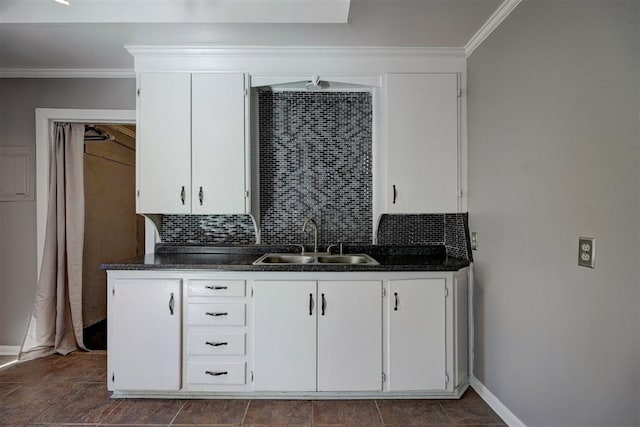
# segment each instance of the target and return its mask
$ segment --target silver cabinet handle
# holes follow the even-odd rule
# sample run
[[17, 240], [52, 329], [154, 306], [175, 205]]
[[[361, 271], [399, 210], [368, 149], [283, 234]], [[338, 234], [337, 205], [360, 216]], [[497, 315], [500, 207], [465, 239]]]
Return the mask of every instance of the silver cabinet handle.
[[171, 293], [169, 303], [169, 307], [170, 315], [174, 315], [175, 301], [174, 293]]
[[205, 371], [206, 376], [207, 375], [216, 376], [226, 375], [229, 373], [226, 371]]
[[206, 315], [209, 316], [217, 317], [220, 316], [227, 316], [228, 314], [228, 312], [206, 312]]
[[185, 196], [186, 198], [185, 188], [186, 187], [182, 186], [181, 193], [180, 192], [180, 196], [182, 204], [183, 205], [185, 205]]
[[216, 342], [206, 341], [205, 344], [211, 346], [215, 347], [220, 346], [225, 346], [229, 344], [226, 342]]
[[203, 192], [203, 188], [204, 187], [200, 186], [199, 191], [199, 200], [201, 207], [203, 204], [203, 200], [204, 196]]
[[224, 290], [228, 289], [228, 286], [216, 286], [209, 285], [205, 286], [206, 289], [215, 290]]

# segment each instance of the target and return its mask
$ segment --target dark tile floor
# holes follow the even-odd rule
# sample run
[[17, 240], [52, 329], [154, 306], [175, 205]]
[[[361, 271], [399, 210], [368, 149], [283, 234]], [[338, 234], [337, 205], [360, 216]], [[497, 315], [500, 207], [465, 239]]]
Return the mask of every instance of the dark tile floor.
[[78, 352], [67, 356], [53, 356], [13, 365], [0, 369], [0, 426], [83, 425], [142, 425], [165, 426], [171, 425], [246, 426], [445, 426], [504, 426], [502, 421], [471, 388], [460, 400], [325, 400], [316, 401], [294, 400], [227, 400], [111, 399], [105, 385], [106, 352]]

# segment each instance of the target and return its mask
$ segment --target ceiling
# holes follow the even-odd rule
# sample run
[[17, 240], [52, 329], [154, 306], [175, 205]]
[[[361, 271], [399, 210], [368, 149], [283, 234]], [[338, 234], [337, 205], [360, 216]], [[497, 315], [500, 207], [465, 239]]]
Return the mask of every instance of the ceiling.
[[4, 77], [45, 76], [58, 70], [58, 74], [96, 71], [105, 75], [131, 74], [134, 58], [125, 50], [124, 45], [307, 46], [442, 47], [466, 49], [468, 54], [516, 7], [520, 0], [128, 0], [71, 0], [71, 6], [65, 6], [50, 0], [0, 0], [0, 71]]

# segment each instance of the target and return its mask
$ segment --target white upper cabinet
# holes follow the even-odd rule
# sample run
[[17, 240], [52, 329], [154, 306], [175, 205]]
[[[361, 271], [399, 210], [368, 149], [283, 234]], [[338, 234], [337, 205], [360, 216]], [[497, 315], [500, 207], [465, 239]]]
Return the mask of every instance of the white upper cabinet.
[[245, 117], [244, 74], [216, 74], [204, 73], [192, 75], [192, 149], [191, 153], [193, 194], [192, 205], [192, 214], [234, 214], [246, 212], [245, 151]]
[[454, 73], [448, 74], [388, 74], [386, 79], [387, 153], [386, 169], [387, 173], [386, 205], [382, 212], [403, 214], [410, 213], [454, 213], [459, 211], [459, 120], [458, 75]]
[[172, 214], [191, 213], [191, 153], [190, 149], [191, 139], [191, 75], [184, 73], [145, 73], [140, 75], [139, 86], [137, 145], [137, 186], [138, 194], [137, 213], [163, 213]]
[[182, 214], [186, 213], [209, 214], [233, 214], [246, 213], [248, 209], [246, 161], [245, 112], [245, 75], [240, 73], [140, 73], [139, 78], [138, 129], [138, 213]]

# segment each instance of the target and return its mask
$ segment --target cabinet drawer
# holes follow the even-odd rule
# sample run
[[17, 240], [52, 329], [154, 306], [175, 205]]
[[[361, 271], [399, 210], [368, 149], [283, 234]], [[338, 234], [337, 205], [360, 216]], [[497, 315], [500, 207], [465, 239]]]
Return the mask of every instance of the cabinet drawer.
[[193, 355], [245, 355], [245, 334], [222, 334], [200, 333], [192, 333], [188, 335], [188, 354]]
[[188, 296], [202, 296], [241, 297], [245, 296], [245, 280], [190, 280], [188, 287]]
[[187, 375], [187, 382], [193, 384], [246, 384], [245, 362], [228, 362], [218, 363], [196, 362], [192, 362], [188, 364]]
[[188, 325], [230, 325], [241, 326], [245, 325], [245, 303], [239, 303], [215, 304], [209, 303], [192, 303], [188, 305]]

